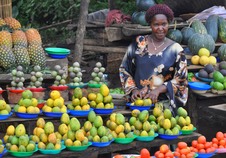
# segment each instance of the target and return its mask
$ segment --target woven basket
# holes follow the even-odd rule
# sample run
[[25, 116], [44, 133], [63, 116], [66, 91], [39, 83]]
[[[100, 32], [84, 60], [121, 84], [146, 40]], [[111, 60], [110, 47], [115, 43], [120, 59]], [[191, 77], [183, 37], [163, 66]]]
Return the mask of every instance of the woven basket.
[[12, 17], [12, 0], [0, 0], [0, 18]]
[[121, 63], [124, 56], [124, 54], [120, 53], [109, 53], [107, 57], [107, 68], [106, 68], [108, 73], [114, 73], [112, 74], [116, 73], [119, 73], [119, 68]]

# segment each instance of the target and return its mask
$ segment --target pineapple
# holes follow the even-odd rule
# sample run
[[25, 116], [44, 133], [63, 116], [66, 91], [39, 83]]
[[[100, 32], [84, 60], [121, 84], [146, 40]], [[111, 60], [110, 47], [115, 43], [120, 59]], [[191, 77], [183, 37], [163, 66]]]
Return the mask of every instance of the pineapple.
[[12, 48], [12, 40], [11, 33], [7, 31], [0, 31], [0, 46], [6, 46], [10, 48]]
[[30, 58], [28, 53], [27, 48], [20, 46], [14, 46], [13, 51], [16, 61], [17, 66], [18, 66], [20, 65], [25, 67], [25, 68], [29, 66], [30, 64]]
[[0, 18], [0, 27], [6, 25], [6, 24], [4, 20], [5, 19]]
[[21, 25], [19, 21], [12, 17], [7, 17], [5, 18], [4, 19], [5, 23], [6, 21], [6, 25], [7, 25], [14, 30], [22, 28], [21, 27]]
[[27, 50], [28, 50], [29, 55], [31, 63], [31, 65], [35, 66], [38, 65], [43, 69], [44, 67], [45, 69], [46, 63], [46, 56], [43, 48], [42, 47], [42, 46], [35, 44], [31, 44], [33, 45], [29, 45]]
[[22, 46], [27, 48], [28, 43], [27, 45], [27, 39], [25, 33], [21, 30], [14, 30], [12, 33], [12, 42], [15, 48], [15, 46]]
[[14, 68], [15, 66], [15, 61], [16, 63], [15, 57], [13, 53], [11, 48], [4, 46], [0, 46], [0, 66], [1, 66], [5, 69], [7, 70], [8, 69]]
[[25, 31], [25, 32], [29, 46], [31, 43], [31, 45], [34, 44], [38, 45], [42, 45], [41, 35], [39, 33], [37, 29], [31, 28]]

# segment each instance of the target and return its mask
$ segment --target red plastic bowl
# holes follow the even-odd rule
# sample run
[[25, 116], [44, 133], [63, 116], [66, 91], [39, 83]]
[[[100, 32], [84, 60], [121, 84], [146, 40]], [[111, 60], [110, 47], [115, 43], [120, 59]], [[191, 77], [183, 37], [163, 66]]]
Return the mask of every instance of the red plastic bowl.
[[30, 91], [35, 92], [42, 92], [46, 89], [44, 88], [29, 88]]
[[13, 93], [21, 93], [26, 90], [24, 89], [13, 89], [9, 88], [8, 90]]
[[49, 88], [52, 90], [56, 90], [61, 91], [69, 89], [68, 88], [68, 86], [50, 86]]

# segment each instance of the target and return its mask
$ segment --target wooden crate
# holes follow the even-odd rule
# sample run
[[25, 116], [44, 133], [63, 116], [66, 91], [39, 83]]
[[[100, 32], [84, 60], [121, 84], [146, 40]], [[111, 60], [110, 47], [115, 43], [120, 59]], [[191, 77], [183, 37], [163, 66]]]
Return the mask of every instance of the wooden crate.
[[12, 17], [12, 0], [0, 0], [0, 18]]

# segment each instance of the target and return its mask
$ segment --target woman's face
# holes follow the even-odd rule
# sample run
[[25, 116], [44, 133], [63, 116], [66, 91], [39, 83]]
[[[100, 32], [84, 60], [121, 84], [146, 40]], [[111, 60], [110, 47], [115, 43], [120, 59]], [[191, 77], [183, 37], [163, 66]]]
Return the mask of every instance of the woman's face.
[[152, 34], [154, 37], [155, 38], [158, 40], [160, 40], [164, 39], [168, 31], [168, 28], [169, 24], [166, 16], [162, 14], [159, 14], [155, 15], [152, 19], [150, 26], [152, 30]]

